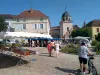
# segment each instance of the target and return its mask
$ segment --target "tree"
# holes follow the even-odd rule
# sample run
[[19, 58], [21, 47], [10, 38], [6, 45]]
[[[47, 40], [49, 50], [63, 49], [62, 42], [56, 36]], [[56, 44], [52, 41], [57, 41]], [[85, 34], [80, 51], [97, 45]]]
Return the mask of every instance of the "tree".
[[95, 39], [100, 42], [100, 34], [99, 32]]
[[0, 17], [0, 32], [3, 31], [7, 31], [8, 25], [7, 27], [7, 23], [6, 23], [4, 18], [2, 17]]
[[92, 32], [90, 28], [89, 27], [87, 28], [82, 28], [75, 30], [73, 30], [71, 34], [73, 38], [74, 37], [80, 36], [87, 37], [91, 37], [92, 36]]

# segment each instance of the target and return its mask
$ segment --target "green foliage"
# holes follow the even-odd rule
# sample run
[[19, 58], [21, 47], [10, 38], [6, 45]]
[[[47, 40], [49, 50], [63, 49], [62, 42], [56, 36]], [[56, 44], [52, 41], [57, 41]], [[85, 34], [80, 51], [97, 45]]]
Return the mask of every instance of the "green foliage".
[[0, 48], [4, 48], [6, 45], [2, 43], [1, 45], [0, 43]]
[[21, 43], [25, 43], [25, 40], [21, 40]]
[[91, 37], [92, 35], [92, 33], [91, 28], [87, 27], [89, 28], [82, 28], [75, 30], [72, 31], [71, 36], [73, 37], [82, 36], [87, 37]]
[[99, 42], [96, 46], [96, 54], [100, 54], [100, 44]]
[[14, 43], [13, 42], [12, 47], [19, 47], [20, 45], [21, 44]]
[[96, 46], [96, 51], [100, 51], [100, 44], [99, 42]]
[[100, 34], [99, 32], [95, 39], [100, 42]]
[[96, 54], [99, 55], [100, 53], [100, 51], [96, 51]]
[[5, 21], [3, 17], [0, 17], [0, 33], [2, 31], [6, 31], [8, 27], [6, 22]]
[[61, 52], [74, 54], [78, 54], [78, 48], [76, 47], [72, 44], [71, 44], [69, 45], [68, 45], [61, 49]]
[[95, 40], [91, 42], [93, 43], [90, 45], [95, 46], [98, 44], [98, 43], [99, 42]]

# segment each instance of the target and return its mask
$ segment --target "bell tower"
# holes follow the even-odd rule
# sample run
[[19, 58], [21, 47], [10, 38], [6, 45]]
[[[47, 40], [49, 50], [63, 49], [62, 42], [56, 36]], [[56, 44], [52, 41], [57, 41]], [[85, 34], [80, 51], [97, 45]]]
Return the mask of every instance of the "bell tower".
[[66, 8], [65, 6], [65, 11], [62, 15], [60, 25], [60, 37], [63, 38], [70, 38], [72, 36], [70, 36], [73, 29], [73, 25], [72, 22], [71, 17], [67, 11], [66, 12]]

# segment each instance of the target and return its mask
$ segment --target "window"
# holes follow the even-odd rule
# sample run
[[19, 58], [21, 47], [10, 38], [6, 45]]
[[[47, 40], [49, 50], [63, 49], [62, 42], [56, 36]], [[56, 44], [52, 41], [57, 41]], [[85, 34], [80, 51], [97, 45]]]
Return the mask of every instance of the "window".
[[67, 31], [69, 31], [69, 27], [67, 27]]
[[97, 32], [99, 32], [99, 28], [97, 28]]
[[37, 29], [37, 25], [35, 23], [35, 29]]
[[23, 29], [26, 29], [26, 24], [23, 24]]
[[37, 24], [34, 24], [32, 25], [33, 29], [37, 29]]
[[22, 25], [18, 24], [19, 25], [14, 25], [14, 27], [17, 31], [18, 30], [22, 29]]
[[43, 29], [43, 24], [40, 24], [40, 29]]
[[43, 21], [43, 18], [40, 18], [40, 21]]

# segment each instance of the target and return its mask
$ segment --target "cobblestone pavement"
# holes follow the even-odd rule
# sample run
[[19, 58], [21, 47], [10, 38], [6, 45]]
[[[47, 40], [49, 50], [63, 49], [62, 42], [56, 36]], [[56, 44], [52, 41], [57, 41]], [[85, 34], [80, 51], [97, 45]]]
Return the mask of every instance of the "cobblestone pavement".
[[[53, 53], [53, 57], [48, 57], [48, 53], [46, 48], [42, 48], [38, 47], [36, 48], [32, 48], [35, 50], [39, 52], [39, 54], [37, 55], [32, 55], [24, 58], [27, 58], [28, 62], [29, 61], [31, 62], [26, 65], [18, 66], [7, 68], [0, 69], [0, 75], [69, 75], [69, 74], [73, 75], [77, 75], [77, 69], [79, 69], [79, 67], [78, 56], [76, 55], [67, 54], [61, 53], [59, 54], [59, 58], [57, 58], [55, 57], [55, 53]], [[100, 57], [95, 57], [95, 62], [94, 60], [95, 65], [98, 70], [98, 71], [100, 75]]]

